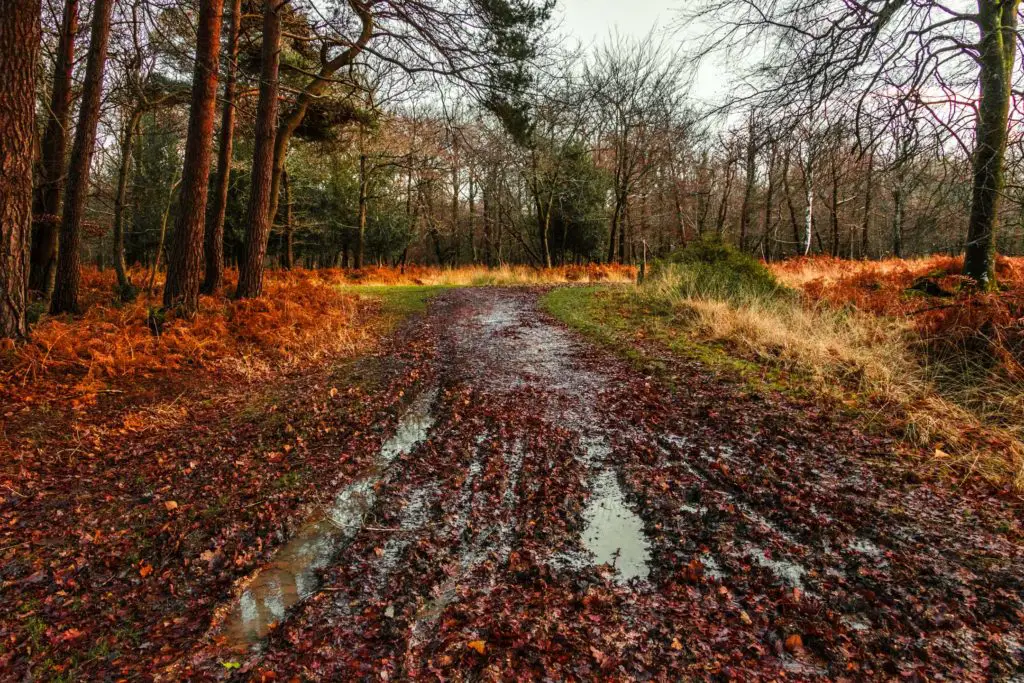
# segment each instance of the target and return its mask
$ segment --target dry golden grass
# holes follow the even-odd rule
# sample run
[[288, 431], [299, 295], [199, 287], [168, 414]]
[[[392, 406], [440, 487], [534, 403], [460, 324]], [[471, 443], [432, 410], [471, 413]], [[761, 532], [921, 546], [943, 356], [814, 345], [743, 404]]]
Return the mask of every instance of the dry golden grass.
[[[946, 256], [909, 261], [893, 260], [866, 264], [818, 257], [771, 265], [779, 281], [801, 293], [732, 293], [729, 297], [701, 291], [671, 269], [638, 290], [639, 297], [671, 306], [697, 341], [724, 344], [742, 357], [790, 373], [826, 393], [857, 393], [865, 406], [887, 420], [894, 418], [902, 425], [908, 441], [935, 454], [930, 463], [956, 477], [978, 475], [995, 483], [1024, 491], [1024, 385], [1017, 373], [1022, 347], [1006, 340], [1019, 339], [1021, 320], [1005, 310], [1024, 281], [1024, 259], [1002, 260], [999, 269], [1011, 292], [993, 297], [966, 296], [949, 300], [910, 295], [905, 291], [918, 277], [933, 274], [945, 285], [955, 284], [960, 263]], [[991, 362], [982, 370], [966, 371], [981, 358]], [[922, 314], [921, 309], [939, 306]]]
[[622, 283], [635, 281], [637, 272], [635, 267], [618, 265], [591, 264], [578, 266], [562, 266], [543, 269], [517, 265], [504, 265], [493, 268], [482, 266], [465, 266], [454, 268], [437, 268], [417, 266], [409, 266], [403, 269], [372, 267], [358, 271], [334, 270], [324, 271], [326, 277], [350, 284], [385, 285], [472, 286], [507, 286], [605, 282]]

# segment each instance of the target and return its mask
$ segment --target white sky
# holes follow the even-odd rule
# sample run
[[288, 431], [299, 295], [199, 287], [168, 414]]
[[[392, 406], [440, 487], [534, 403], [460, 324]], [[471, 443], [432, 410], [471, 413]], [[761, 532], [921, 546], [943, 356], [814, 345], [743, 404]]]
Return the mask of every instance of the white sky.
[[[579, 41], [585, 46], [603, 42], [615, 31], [625, 37], [644, 38], [655, 28], [657, 38], [664, 37], [668, 44], [677, 41], [681, 43], [687, 39], [685, 32], [671, 30], [680, 10], [684, 8], [688, 0], [557, 0], [556, 18], [565, 34]], [[702, 65], [690, 94], [696, 99], [711, 101], [726, 85], [719, 68], [710, 63]]]
[[569, 34], [577, 38], [585, 44], [602, 41], [616, 27], [621, 34], [639, 38], [645, 36], [656, 23], [661, 29], [670, 23], [682, 0], [559, 0], [558, 7], [563, 23], [563, 29]]

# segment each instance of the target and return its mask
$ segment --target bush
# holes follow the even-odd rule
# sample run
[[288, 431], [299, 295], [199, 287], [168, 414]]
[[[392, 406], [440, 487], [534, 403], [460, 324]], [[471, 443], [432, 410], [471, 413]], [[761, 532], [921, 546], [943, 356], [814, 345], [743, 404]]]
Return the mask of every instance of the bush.
[[660, 288], [667, 287], [675, 289], [677, 294], [686, 297], [720, 299], [739, 301], [774, 297], [787, 291], [776, 279], [772, 272], [758, 260], [715, 238], [704, 238], [674, 252], [653, 266], [651, 280], [653, 285]]

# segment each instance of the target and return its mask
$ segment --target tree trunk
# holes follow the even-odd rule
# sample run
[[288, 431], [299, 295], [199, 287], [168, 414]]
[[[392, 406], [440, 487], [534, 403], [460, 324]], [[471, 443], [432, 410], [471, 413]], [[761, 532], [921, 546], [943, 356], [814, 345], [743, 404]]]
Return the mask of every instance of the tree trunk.
[[805, 163], [804, 176], [806, 195], [805, 231], [803, 252], [805, 256], [810, 254], [814, 232], [813, 211], [813, 157], [810, 143], [807, 144], [807, 157]]
[[460, 258], [461, 254], [459, 230], [459, 223], [460, 193], [461, 185], [460, 181], [459, 150], [453, 123], [452, 138], [452, 166], [451, 170], [452, 190], [451, 211], [452, 229], [451, 233], [453, 237], [455, 254], [453, 260], [457, 262]]
[[29, 290], [41, 293], [46, 300], [52, 292], [56, 267], [59, 225], [67, 147], [68, 130], [72, 100], [72, 74], [74, 63], [75, 38], [78, 30], [78, 0], [66, 0], [58, 41], [53, 85], [39, 168], [39, 183], [36, 189], [34, 203], [35, 225], [32, 240]]
[[753, 198], [755, 183], [757, 149], [754, 134], [754, 126], [753, 119], [751, 119], [748, 133], [749, 137], [746, 150], [745, 163], [745, 184], [742, 204], [740, 224], [739, 247], [741, 251], [746, 251], [748, 233], [750, 226], [753, 222]]
[[734, 176], [732, 161], [729, 161], [725, 169], [725, 180], [722, 197], [717, 214], [717, 219], [716, 232], [719, 238], [723, 236], [728, 218], [728, 203], [732, 190], [732, 183]]
[[1017, 41], [1017, 16], [1020, 0], [978, 0], [978, 20], [981, 36], [978, 60], [980, 67], [979, 79], [981, 94], [978, 107], [973, 164], [973, 190], [963, 273], [984, 289], [995, 288], [996, 234], [1000, 204], [1005, 185], [1004, 158], [1008, 135], [1007, 131], [1013, 72]]
[[174, 195], [182, 179], [178, 178], [172, 182], [166, 203], [162, 214], [160, 230], [156, 252], [154, 256], [153, 263], [148, 285], [148, 290], [151, 294], [154, 291], [155, 281], [159, 268], [162, 256], [165, 249], [166, 231], [168, 221], [173, 203]]
[[492, 225], [494, 220], [493, 211], [493, 180], [489, 177], [486, 184], [482, 190], [482, 215], [484, 259], [485, 265], [489, 268], [493, 267], [492, 236]]
[[32, 219], [32, 164], [35, 135], [35, 90], [38, 53], [41, 40], [41, 8], [39, 0], [0, 0], [0, 92], [5, 93], [0, 100], [0, 338], [24, 338], [28, 332], [26, 312], [26, 286], [28, 274]]
[[617, 237], [620, 243], [623, 239], [620, 223], [626, 200], [624, 196], [617, 196], [614, 205], [610, 226], [609, 245], [607, 263], [614, 263], [616, 258]]
[[767, 175], [767, 184], [762, 229], [762, 244], [766, 245], [763, 250], [768, 260], [775, 260], [777, 243], [776, 235], [772, 234], [774, 206], [775, 182], [774, 172], [777, 159], [774, 144], [768, 160]]
[[[547, 205], [542, 212], [538, 217], [541, 245], [541, 249], [542, 265], [547, 268], [552, 268], [552, 262], [550, 244], [550, 226], [553, 197], [549, 197]], [[538, 212], [541, 212], [541, 207], [538, 202], [537, 208]]]
[[898, 258], [903, 258], [903, 233], [904, 211], [904, 199], [902, 190], [898, 186], [893, 191], [893, 201], [894, 205], [893, 220], [893, 257]]
[[89, 187], [89, 179], [99, 117], [104, 73], [109, 39], [111, 14], [114, 0], [96, 0], [93, 9], [90, 43], [77, 127], [68, 170], [66, 196], [61, 224], [56, 278], [50, 307], [52, 313], [73, 312], [78, 311], [78, 294], [80, 278], [80, 252], [82, 224]]
[[198, 311], [200, 282], [202, 275], [204, 224], [209, 182], [209, 175], [218, 83], [220, 41], [223, 0], [201, 0], [199, 12], [192, 96], [178, 213], [176, 217], [174, 239], [163, 296], [163, 308], [174, 309], [183, 317], [192, 319]]
[[272, 184], [274, 173], [274, 149], [278, 110], [279, 72], [281, 25], [280, 9], [284, 4], [279, 0], [265, 0], [259, 101], [257, 109], [250, 198], [247, 211], [247, 229], [235, 298], [258, 298], [262, 292], [264, 262], [271, 225], [274, 216], [272, 200]]
[[364, 259], [364, 248], [367, 217], [367, 187], [368, 183], [366, 166], [367, 162], [367, 158], [365, 154], [361, 152], [359, 160], [359, 183], [358, 206], [358, 228], [357, 241], [355, 253], [355, 268], [358, 270], [363, 267]]
[[236, 110], [237, 70], [241, 16], [241, 0], [233, 0], [227, 59], [227, 74], [224, 93], [224, 104], [221, 122], [217, 170], [212, 203], [206, 222], [204, 240], [205, 269], [201, 292], [205, 294], [214, 294], [222, 287], [224, 268], [224, 228], [226, 209], [228, 201]]
[[866, 179], [864, 211], [861, 239], [861, 258], [868, 258], [869, 254], [873, 193], [874, 172], [873, 153], [873, 148], [868, 155], [868, 163]]
[[673, 194], [673, 198], [675, 211], [677, 234], [679, 241], [679, 246], [686, 246], [687, 240], [682, 201], [678, 178], [674, 173], [672, 178]]
[[113, 259], [120, 292], [121, 299], [132, 298], [124, 252], [124, 216], [127, 197], [128, 178], [132, 160], [132, 140], [142, 116], [142, 110], [137, 108], [130, 112], [122, 135], [121, 146], [121, 159], [119, 167], [117, 188], [114, 206], [113, 231]]
[[830, 167], [831, 175], [831, 194], [830, 217], [830, 255], [838, 258], [840, 250], [839, 220], [838, 216], [839, 206], [839, 190], [838, 186], [839, 180], [839, 176], [835, 158], [835, 150], [833, 150]]
[[473, 167], [471, 166], [469, 171], [468, 188], [468, 212], [467, 229], [471, 258], [471, 263], [475, 264], [479, 262], [479, 257], [475, 237], [475, 211], [476, 207], [475, 198], [475, 194], [476, 188], [474, 184]]
[[783, 173], [782, 178], [783, 184], [793, 237], [794, 253], [799, 254], [800, 251], [801, 239], [797, 216], [789, 182], [789, 174], [791, 163], [791, 152], [787, 150], [783, 164]]
[[283, 264], [285, 269], [291, 270], [294, 265], [294, 236], [293, 213], [293, 202], [292, 191], [289, 174], [286, 171], [283, 177], [285, 198], [285, 218], [284, 225], [285, 239]]

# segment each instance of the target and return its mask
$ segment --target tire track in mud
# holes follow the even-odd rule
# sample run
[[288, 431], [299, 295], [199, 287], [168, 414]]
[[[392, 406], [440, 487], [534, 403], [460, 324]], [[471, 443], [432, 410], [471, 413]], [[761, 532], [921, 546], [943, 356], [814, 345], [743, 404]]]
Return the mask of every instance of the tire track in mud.
[[[1021, 550], [1000, 536], [965, 533], [964, 504], [951, 494], [884, 481], [858, 457], [886, 455], [886, 446], [834, 425], [822, 415], [804, 415], [753, 397], [743, 404], [734, 389], [695, 375], [690, 390], [675, 395], [577, 338], [538, 310], [535, 291], [474, 289], [453, 291], [432, 304], [430, 329], [438, 331], [440, 378], [429, 431], [391, 462], [372, 486], [372, 496], [342, 552], [317, 573], [325, 589], [310, 596], [270, 635], [264, 648], [244, 663], [243, 673], [297, 674], [320, 680], [362, 678], [653, 677], [816, 678], [951, 675], [968, 680], [1005, 676], [1024, 666]], [[211, 666], [194, 671], [214, 678], [225, 673]], [[968, 540], [954, 548], [947, 544], [960, 534]]]

